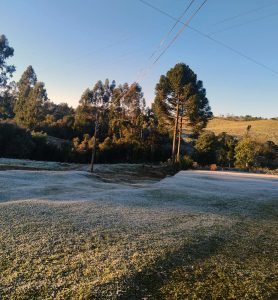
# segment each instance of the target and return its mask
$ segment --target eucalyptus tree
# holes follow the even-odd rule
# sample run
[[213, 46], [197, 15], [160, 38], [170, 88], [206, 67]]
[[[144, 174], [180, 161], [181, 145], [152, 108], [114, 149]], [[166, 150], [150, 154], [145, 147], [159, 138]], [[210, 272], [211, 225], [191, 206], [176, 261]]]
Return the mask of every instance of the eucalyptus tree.
[[100, 80], [91, 88], [87, 88], [83, 93], [79, 101], [79, 104], [76, 110], [75, 121], [75, 127], [79, 132], [86, 133], [91, 133], [94, 129], [94, 125], [97, 119], [101, 124], [101, 130], [104, 136], [106, 135], [108, 126], [108, 109], [110, 105], [111, 100], [113, 91], [115, 86], [115, 81], [113, 80], [110, 85], [108, 78], [104, 83]]
[[91, 134], [93, 131], [93, 144], [91, 164], [91, 171], [93, 171], [93, 167], [95, 154], [96, 150], [96, 144], [98, 139], [104, 140], [108, 136], [109, 122], [109, 108], [111, 101], [112, 95], [116, 84], [114, 80], [110, 83], [107, 78], [103, 83], [100, 79], [92, 88], [87, 88], [82, 95], [80, 100], [79, 105], [76, 110], [75, 121], [74, 127], [80, 132]]
[[135, 82], [130, 85], [127, 83], [120, 85], [114, 89], [111, 103], [110, 108], [110, 122], [111, 132], [121, 138], [123, 137], [122, 131], [125, 130], [125, 132], [136, 135], [139, 132], [138, 127], [140, 127], [141, 122], [142, 118], [145, 113], [146, 105], [142, 88], [138, 83]]
[[33, 129], [37, 126], [44, 120], [46, 111], [45, 112], [44, 105], [48, 98], [44, 83], [37, 80], [37, 76], [32, 66], [28, 66], [26, 70], [22, 75], [17, 85], [17, 95], [14, 109], [15, 113], [15, 119], [18, 124], [29, 128]]
[[15, 70], [15, 67], [12, 65], [10, 65], [5, 61], [14, 55], [14, 50], [9, 44], [8, 40], [5, 35], [0, 35], [0, 92], [1, 90], [1, 89], [5, 88], [8, 82]]
[[9, 44], [8, 40], [5, 35], [0, 35], [0, 119], [11, 118], [13, 117], [13, 112], [14, 98], [12, 93], [11, 93], [13, 86], [10, 82], [11, 77], [15, 71], [15, 67], [7, 63], [7, 60], [14, 55], [14, 50]]

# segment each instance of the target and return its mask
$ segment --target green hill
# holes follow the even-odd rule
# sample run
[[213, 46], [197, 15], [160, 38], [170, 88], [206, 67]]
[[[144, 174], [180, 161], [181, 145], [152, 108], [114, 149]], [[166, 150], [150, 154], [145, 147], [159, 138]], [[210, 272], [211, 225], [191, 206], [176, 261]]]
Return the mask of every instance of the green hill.
[[216, 134], [223, 132], [227, 132], [228, 134], [233, 135], [239, 137], [243, 136], [246, 132], [247, 125], [251, 125], [250, 136], [255, 140], [259, 142], [273, 141], [274, 143], [278, 144], [278, 120], [255, 120], [251, 121], [237, 120], [233, 120], [222, 118], [213, 118], [209, 123], [206, 130], [212, 131]]

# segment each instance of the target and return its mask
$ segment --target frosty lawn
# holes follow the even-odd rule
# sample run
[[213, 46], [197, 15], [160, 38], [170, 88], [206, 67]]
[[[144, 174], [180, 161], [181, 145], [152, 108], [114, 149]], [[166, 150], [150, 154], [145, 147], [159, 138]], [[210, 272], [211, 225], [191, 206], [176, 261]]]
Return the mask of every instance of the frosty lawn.
[[[278, 294], [278, 177], [270, 177], [220, 173], [185, 171], [157, 182], [148, 180], [110, 182], [81, 170], [59, 171], [29, 171], [12, 170], [0, 172], [0, 299], [143, 299], [218, 299], [268, 299]], [[114, 170], [116, 176], [123, 166], [105, 166]]]

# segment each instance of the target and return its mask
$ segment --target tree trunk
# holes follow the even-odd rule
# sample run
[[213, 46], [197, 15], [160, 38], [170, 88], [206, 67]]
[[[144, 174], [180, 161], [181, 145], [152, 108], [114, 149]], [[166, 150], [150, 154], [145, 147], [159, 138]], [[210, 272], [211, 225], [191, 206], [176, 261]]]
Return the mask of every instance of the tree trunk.
[[175, 123], [174, 127], [173, 136], [172, 153], [172, 162], [175, 163], [176, 157], [176, 138], [178, 125], [179, 111], [179, 99], [177, 100], [176, 111]]
[[178, 142], [177, 157], [177, 161], [180, 162], [180, 148], [181, 142], [182, 126], [182, 122], [183, 120], [181, 115], [180, 120], [180, 124], [179, 131]]
[[95, 126], [94, 137], [94, 141], [92, 149], [92, 154], [90, 168], [90, 172], [93, 173], [94, 162], [95, 158], [96, 150], [97, 136], [98, 126], [98, 122], [96, 118]]

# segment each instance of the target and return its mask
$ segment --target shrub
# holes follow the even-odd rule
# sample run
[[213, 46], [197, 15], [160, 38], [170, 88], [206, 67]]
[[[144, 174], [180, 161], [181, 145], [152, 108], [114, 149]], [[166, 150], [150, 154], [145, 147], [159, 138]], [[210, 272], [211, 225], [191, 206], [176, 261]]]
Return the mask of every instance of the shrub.
[[192, 158], [186, 155], [182, 157], [180, 163], [181, 169], [184, 170], [192, 168], [193, 164], [193, 162]]
[[13, 158], [24, 158], [26, 159], [31, 158], [31, 155], [35, 147], [32, 137], [30, 132], [23, 128], [17, 126], [16, 124], [3, 122], [4, 123], [0, 123], [0, 156], [4, 157]]
[[252, 141], [249, 137], [246, 137], [239, 141], [239, 142], [235, 148], [235, 157], [236, 161], [235, 163], [236, 167], [243, 168], [248, 168], [252, 167], [256, 165], [256, 156], [258, 151], [256, 142]]
[[197, 152], [196, 154], [196, 158], [198, 162], [202, 165], [206, 165], [208, 164], [215, 163], [216, 161], [217, 138], [216, 135], [212, 132], [203, 132], [199, 137], [196, 142], [195, 148]]

